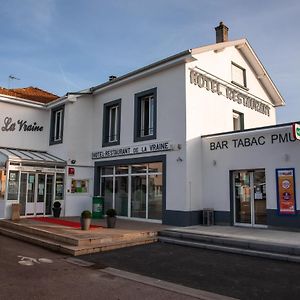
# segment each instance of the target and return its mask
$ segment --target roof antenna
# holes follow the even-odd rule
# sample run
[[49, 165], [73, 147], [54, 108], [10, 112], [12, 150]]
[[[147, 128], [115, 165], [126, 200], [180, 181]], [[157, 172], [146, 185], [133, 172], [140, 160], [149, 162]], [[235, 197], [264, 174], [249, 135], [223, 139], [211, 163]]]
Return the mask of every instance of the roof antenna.
[[10, 90], [11, 86], [11, 82], [14, 80], [20, 80], [20, 78], [18, 78], [11, 74], [10, 76], [9, 74], [8, 81], [8, 87]]

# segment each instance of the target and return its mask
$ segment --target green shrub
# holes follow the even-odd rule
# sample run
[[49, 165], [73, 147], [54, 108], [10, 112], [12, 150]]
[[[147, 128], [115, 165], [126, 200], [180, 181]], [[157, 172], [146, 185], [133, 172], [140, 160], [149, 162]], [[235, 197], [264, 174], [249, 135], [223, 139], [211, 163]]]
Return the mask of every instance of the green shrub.
[[53, 207], [56, 208], [60, 208], [61, 207], [61, 203], [59, 201], [55, 201], [53, 204]]
[[88, 210], [86, 210], [81, 213], [81, 218], [92, 218], [92, 213]]
[[106, 215], [109, 217], [116, 217], [117, 213], [115, 209], [109, 209], [106, 211]]

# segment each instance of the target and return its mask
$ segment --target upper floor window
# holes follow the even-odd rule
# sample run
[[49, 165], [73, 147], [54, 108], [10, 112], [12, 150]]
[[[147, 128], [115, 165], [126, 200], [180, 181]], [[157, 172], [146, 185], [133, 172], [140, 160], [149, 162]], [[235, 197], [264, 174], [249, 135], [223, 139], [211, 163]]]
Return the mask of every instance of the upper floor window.
[[136, 94], [135, 95], [135, 103], [134, 140], [136, 142], [145, 140], [156, 139], [156, 128], [157, 106], [157, 90], [156, 88], [149, 90]]
[[104, 104], [103, 118], [103, 137], [102, 146], [105, 147], [105, 146], [118, 145], [120, 144], [120, 131], [121, 109], [121, 99], [119, 99], [114, 101], [107, 103]]
[[233, 62], [232, 62], [231, 66], [232, 82], [232, 83], [244, 88], [247, 88], [246, 77], [246, 70], [240, 66]]
[[50, 134], [50, 145], [55, 144], [62, 143], [63, 141], [63, 134], [64, 114], [64, 106], [60, 106], [60, 107], [53, 109], [51, 115]]
[[237, 111], [233, 110], [233, 130], [235, 131], [244, 130], [244, 114]]

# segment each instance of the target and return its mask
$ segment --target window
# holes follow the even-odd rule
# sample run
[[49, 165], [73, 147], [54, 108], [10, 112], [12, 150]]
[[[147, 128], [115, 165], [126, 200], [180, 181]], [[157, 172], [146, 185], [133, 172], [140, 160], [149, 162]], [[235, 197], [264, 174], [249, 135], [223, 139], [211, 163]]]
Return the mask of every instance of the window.
[[107, 103], [104, 104], [103, 118], [103, 138], [102, 145], [103, 147], [107, 146], [118, 145], [120, 144], [120, 132], [121, 110], [121, 99], [119, 99], [114, 101]]
[[246, 79], [246, 70], [240, 66], [232, 62], [231, 67], [232, 79], [232, 83], [239, 86], [239, 87], [246, 88], [247, 88]]
[[55, 191], [55, 200], [63, 200], [64, 198], [64, 174], [56, 174]]
[[17, 171], [9, 171], [8, 191], [8, 196], [7, 200], [18, 200], [19, 181], [19, 172]]
[[111, 208], [115, 208], [119, 216], [147, 219], [160, 220], [162, 219], [163, 204], [163, 162], [152, 162], [150, 163], [139, 163], [127, 165], [123, 165], [109, 166], [101, 168], [101, 188], [100, 193], [104, 198], [104, 205], [105, 209]]
[[243, 130], [244, 128], [244, 114], [236, 111], [233, 111], [233, 130], [236, 131]]
[[5, 170], [0, 170], [0, 200], [4, 200], [5, 192], [6, 183], [6, 179]]
[[61, 106], [57, 108], [52, 110], [51, 118], [50, 133], [50, 145], [62, 143], [63, 141], [63, 135], [64, 115], [64, 106]]
[[135, 113], [134, 136], [134, 142], [146, 140], [156, 139], [156, 123], [157, 107], [156, 109], [157, 101], [157, 89], [156, 88], [139, 93], [135, 95]]

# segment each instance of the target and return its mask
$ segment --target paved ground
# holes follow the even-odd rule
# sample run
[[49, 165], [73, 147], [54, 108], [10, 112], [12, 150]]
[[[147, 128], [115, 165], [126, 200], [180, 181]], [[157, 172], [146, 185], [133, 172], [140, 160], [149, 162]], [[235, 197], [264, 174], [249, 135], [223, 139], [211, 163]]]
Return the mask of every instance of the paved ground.
[[279, 299], [300, 299], [300, 264], [285, 262], [253, 257], [199, 249], [160, 243], [157, 243], [148, 245], [121, 249], [110, 252], [93, 254], [79, 257], [82, 259], [95, 262], [98, 267], [108, 266], [143, 275], [150, 276], [163, 280], [181, 284], [190, 287], [209, 291], [220, 294], [242, 299], [270, 299], [274, 300]]
[[[139, 299], [157, 299], [188, 300], [193, 298], [181, 295], [171, 292], [104, 273], [96, 268], [86, 268], [71, 264], [66, 261], [66, 256], [54, 253], [38, 247], [5, 237], [0, 235], [0, 299], [20, 300], [67, 299], [103, 299], [107, 300], [114, 299]], [[17, 263], [23, 259], [17, 256], [29, 257], [37, 259], [44, 258], [41, 262], [34, 262], [30, 265], [25, 265]], [[28, 260], [24, 259], [22, 260], [28, 262]]]

